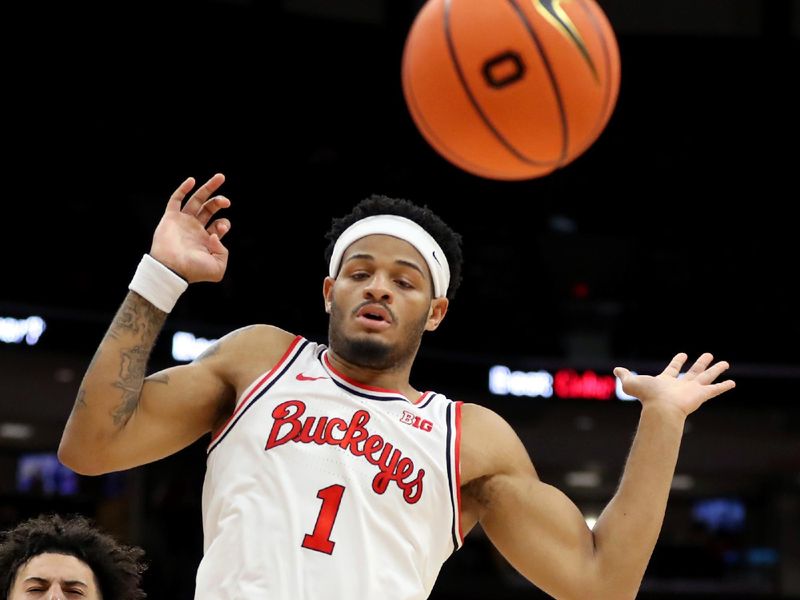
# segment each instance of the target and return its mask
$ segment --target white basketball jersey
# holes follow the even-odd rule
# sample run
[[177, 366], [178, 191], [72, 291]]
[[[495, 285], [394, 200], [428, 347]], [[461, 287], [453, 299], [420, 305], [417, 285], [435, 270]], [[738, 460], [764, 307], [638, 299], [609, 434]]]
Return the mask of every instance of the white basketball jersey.
[[204, 556], [197, 572], [195, 600], [324, 600], [352, 598], [398, 600], [419, 600], [428, 598], [443, 562], [462, 545], [459, 484], [460, 404], [428, 391], [413, 404], [399, 392], [361, 385], [334, 370], [327, 358], [327, 347], [297, 336], [277, 365], [250, 385], [238, 401], [232, 416], [210, 441], [203, 495]]

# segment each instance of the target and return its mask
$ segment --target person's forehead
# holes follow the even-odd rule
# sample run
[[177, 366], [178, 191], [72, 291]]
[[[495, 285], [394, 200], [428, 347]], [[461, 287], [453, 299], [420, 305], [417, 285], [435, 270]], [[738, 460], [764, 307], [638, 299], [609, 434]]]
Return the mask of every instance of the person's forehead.
[[17, 579], [21, 581], [29, 577], [37, 577], [50, 580], [58, 580], [80, 581], [85, 583], [90, 587], [94, 585], [94, 576], [90, 566], [74, 556], [54, 553], [43, 553], [32, 558], [17, 572]]
[[427, 276], [428, 272], [428, 266], [420, 252], [410, 243], [402, 239], [393, 236], [381, 234], [372, 234], [357, 240], [346, 249], [343, 256], [342, 263], [357, 254], [366, 254], [378, 259], [388, 259], [394, 261], [398, 260], [412, 262], [418, 266]]

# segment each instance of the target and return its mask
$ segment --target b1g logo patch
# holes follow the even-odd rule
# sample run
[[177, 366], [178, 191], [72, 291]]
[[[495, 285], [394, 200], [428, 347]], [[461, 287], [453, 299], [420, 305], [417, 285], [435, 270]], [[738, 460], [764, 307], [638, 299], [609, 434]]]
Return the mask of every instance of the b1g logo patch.
[[411, 425], [411, 426], [426, 432], [430, 432], [433, 428], [433, 424], [430, 420], [424, 419], [409, 412], [404, 410], [400, 418], [400, 422]]

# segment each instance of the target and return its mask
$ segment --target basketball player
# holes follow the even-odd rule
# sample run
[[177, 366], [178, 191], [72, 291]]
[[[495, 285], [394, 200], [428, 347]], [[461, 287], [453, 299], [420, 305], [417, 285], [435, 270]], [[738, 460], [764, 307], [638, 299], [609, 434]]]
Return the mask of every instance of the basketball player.
[[110, 536], [100, 531], [86, 517], [76, 516], [66, 518], [56, 515], [43, 515], [23, 522], [0, 536], [0, 597], [4, 600], [60, 600], [78, 598], [89, 600], [139, 600], [146, 597], [140, 586], [141, 575], [145, 568], [141, 560], [144, 553], [140, 548], [123, 546]]
[[351, 214], [334, 222], [328, 250], [330, 270], [322, 285], [324, 308], [330, 315], [327, 347], [270, 325], [254, 325], [227, 334], [191, 364], [174, 367], [145, 377], [147, 359], [169, 312], [189, 283], [222, 279], [229, 255], [222, 242], [231, 222], [214, 216], [231, 202], [216, 192], [225, 179], [218, 173], [186, 198], [196, 185], [190, 177], [175, 190], [125, 298], [85, 375], [58, 451], [64, 464], [86, 475], [132, 468], [173, 454], [210, 432], [203, 496], [204, 556], [197, 572], [196, 600], [364, 598], [423, 599], [429, 595], [443, 562], [462, 545], [464, 536], [479, 522], [497, 548], [526, 578], [557, 599], [634, 599], [660, 530], [686, 417], [707, 400], [734, 387], [733, 381], [713, 383], [729, 366], [704, 353], [680, 379], [686, 355], [678, 353], [658, 376], [634, 375], [622, 367], [615, 370], [627, 393], [642, 399], [641, 419], [619, 489], [591, 531], [577, 508], [563, 493], [540, 480], [521, 441], [504, 419], [480, 405], [456, 403], [438, 392], [416, 390], [408, 379], [423, 333], [439, 328], [461, 277], [460, 237], [428, 210], [403, 201], [376, 196], [359, 204]]

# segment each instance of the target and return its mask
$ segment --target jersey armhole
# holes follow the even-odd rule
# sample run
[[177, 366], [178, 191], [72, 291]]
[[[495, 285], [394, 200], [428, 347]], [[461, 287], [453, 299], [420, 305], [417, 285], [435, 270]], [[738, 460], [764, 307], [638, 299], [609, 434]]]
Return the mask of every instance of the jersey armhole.
[[213, 447], [223, 433], [230, 428], [231, 424], [237, 416], [248, 403], [257, 391], [262, 390], [267, 384], [271, 384], [280, 377], [282, 368], [304, 339], [301, 335], [297, 335], [286, 350], [284, 354], [278, 362], [268, 371], [255, 379], [253, 383], [243, 392], [236, 406], [230, 416], [220, 428], [213, 433], [207, 451], [210, 452]]

